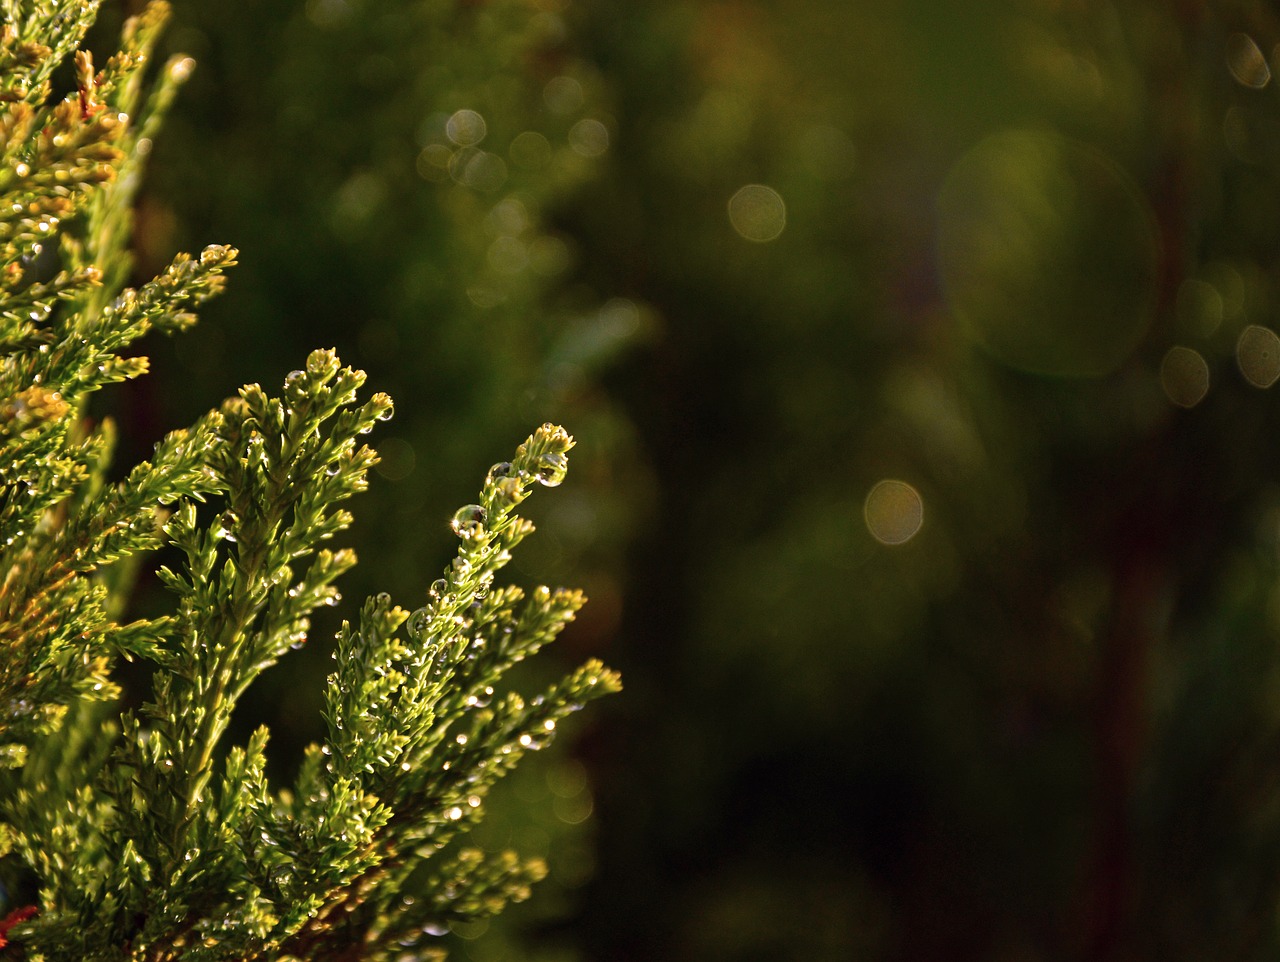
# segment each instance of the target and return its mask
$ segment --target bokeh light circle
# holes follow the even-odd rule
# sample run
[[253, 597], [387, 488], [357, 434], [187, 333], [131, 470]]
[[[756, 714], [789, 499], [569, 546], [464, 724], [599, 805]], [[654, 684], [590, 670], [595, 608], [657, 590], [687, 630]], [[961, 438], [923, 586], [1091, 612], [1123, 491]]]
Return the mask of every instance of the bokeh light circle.
[[1061, 376], [1100, 376], [1113, 370], [1132, 352], [1149, 325], [1153, 310], [1158, 266], [1158, 246], [1151, 210], [1126, 174], [1106, 154], [1050, 131], [1017, 129], [988, 136], [959, 159], [948, 174], [938, 196], [938, 249], [943, 285], [951, 307], [967, 334], [1001, 362], [1027, 372]]
[[457, 111], [449, 117], [446, 123], [446, 135], [456, 144], [462, 147], [474, 146], [483, 141], [487, 134], [487, 125], [483, 116], [474, 110], [464, 109]]
[[1206, 396], [1210, 385], [1210, 370], [1203, 356], [1196, 350], [1181, 346], [1174, 346], [1166, 353], [1160, 366], [1160, 378], [1162, 387], [1169, 400], [1175, 405], [1186, 408], [1194, 407]]
[[868, 494], [864, 503], [864, 519], [870, 533], [880, 543], [891, 546], [903, 544], [912, 539], [921, 529], [923, 522], [923, 500], [914, 486], [899, 480], [885, 479], [874, 485]]
[[568, 137], [571, 148], [577, 153], [585, 157], [598, 157], [605, 153], [609, 146], [609, 133], [605, 125], [597, 120], [588, 118], [579, 121], [570, 129]]
[[749, 184], [739, 189], [728, 202], [728, 210], [730, 221], [735, 231], [745, 239], [760, 243], [771, 241], [780, 236], [786, 226], [786, 207], [781, 195], [775, 190], [762, 184]]
[[1235, 80], [1244, 86], [1255, 89], [1263, 89], [1271, 80], [1271, 72], [1265, 56], [1253, 38], [1243, 33], [1235, 33], [1227, 38], [1226, 51], [1228, 68]]
[[1237, 338], [1236, 353], [1237, 363], [1242, 374], [1251, 385], [1258, 388], [1270, 388], [1280, 377], [1280, 337], [1271, 329], [1257, 325], [1248, 325]]

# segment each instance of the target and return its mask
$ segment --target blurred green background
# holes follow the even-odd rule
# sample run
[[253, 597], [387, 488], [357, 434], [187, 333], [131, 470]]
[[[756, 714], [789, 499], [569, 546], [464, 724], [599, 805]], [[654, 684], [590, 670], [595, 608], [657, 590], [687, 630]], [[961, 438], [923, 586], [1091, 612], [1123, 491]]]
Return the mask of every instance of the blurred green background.
[[[456, 958], [599, 962], [1274, 959], [1280, 951], [1280, 437], [1277, 257], [1280, 240], [1280, 14], [1261, 2], [1049, 0], [379, 0], [177, 0], [167, 43], [200, 63], [157, 146], [137, 225], [138, 275], [150, 276], [178, 250], [232, 242], [243, 263], [192, 334], [150, 346], [156, 372], [125, 398], [135, 454], [252, 379], [273, 386], [315, 346], [332, 346], [397, 400], [397, 416], [377, 441], [385, 459], [350, 536], [362, 562], [344, 588], [350, 600], [383, 589], [412, 607], [451, 551], [446, 518], [536, 423], [560, 421], [579, 439], [568, 483], [531, 504], [541, 530], [517, 559], [517, 578], [584, 586], [593, 602], [548, 661], [566, 665], [596, 653], [623, 671], [627, 692], [592, 711], [497, 803], [485, 842], [549, 849], [553, 877], [520, 912], [453, 935]], [[273, 673], [246, 712], [273, 725], [279, 747], [312, 737], [333, 624], [318, 624], [309, 649]]]

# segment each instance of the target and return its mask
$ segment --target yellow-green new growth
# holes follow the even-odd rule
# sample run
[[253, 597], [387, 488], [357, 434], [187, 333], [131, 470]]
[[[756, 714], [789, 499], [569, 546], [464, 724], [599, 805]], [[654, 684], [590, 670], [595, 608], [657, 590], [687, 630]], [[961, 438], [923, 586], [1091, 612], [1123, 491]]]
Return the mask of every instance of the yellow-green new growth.
[[[311, 612], [340, 600], [334, 581], [356, 561], [352, 551], [323, 545], [352, 522], [341, 502], [364, 489], [376, 455], [361, 439], [393, 412], [385, 394], [358, 399], [365, 377], [329, 351], [314, 351], [274, 395], [254, 384], [186, 429], [172, 432], [118, 483], [106, 480], [114, 428], [85, 418], [86, 400], [105, 385], [145, 373], [147, 359], [122, 353], [149, 331], [178, 332], [194, 322], [193, 308], [219, 291], [237, 251], [211, 245], [197, 259], [179, 254], [164, 274], [127, 290], [129, 207], [149, 138], [191, 63], [178, 58], [149, 89], [144, 71], [168, 7], [156, 2], [126, 24], [122, 50], [99, 72], [78, 45], [98, 6], [83, 0], [0, 0], [0, 857], [0, 882], [15, 914], [0, 932], [0, 947], [27, 960], [117, 962], [429, 958], [446, 923], [492, 915], [546, 873], [541, 859], [462, 846], [492, 786], [525, 753], [546, 744], [562, 719], [592, 698], [619, 688], [618, 676], [593, 660], [529, 700], [509, 689], [506, 670], [555, 638], [585, 601], [579, 591], [495, 585], [496, 576], [533, 527], [515, 511], [533, 489], [562, 482], [573, 438], [546, 424], [488, 474], [476, 502], [453, 513], [459, 552], [412, 613], [379, 594], [339, 633], [325, 701], [326, 738], [309, 749], [289, 789], [267, 784], [265, 728], [240, 745], [225, 745], [232, 712], [255, 678], [309, 638]], [[141, 558], [165, 551], [158, 577], [171, 596], [168, 612], [123, 622], [124, 590]], [[115, 710], [113, 671], [121, 659], [144, 661], [153, 669], [151, 699], [136, 710]], [[51, 103], [49, 76], [74, 51], [74, 91]]]

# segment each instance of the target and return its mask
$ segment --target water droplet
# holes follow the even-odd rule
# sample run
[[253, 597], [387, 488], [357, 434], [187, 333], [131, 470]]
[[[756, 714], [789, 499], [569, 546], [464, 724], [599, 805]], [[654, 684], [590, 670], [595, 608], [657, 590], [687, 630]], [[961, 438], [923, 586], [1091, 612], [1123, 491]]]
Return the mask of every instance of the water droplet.
[[375, 600], [378, 605], [382, 607], [390, 606], [392, 600], [390, 594], [386, 592], [381, 592], [376, 595]]
[[555, 487], [562, 483], [567, 473], [568, 463], [567, 456], [562, 453], [549, 452], [539, 458], [535, 468], [537, 480], [542, 484], [549, 487]]
[[238, 522], [238, 518], [233, 511], [227, 510], [220, 515], [216, 524], [212, 531], [212, 537], [230, 542], [235, 542], [237, 537], [232, 533]]
[[285, 390], [292, 393], [301, 393], [304, 389], [307, 378], [306, 372], [299, 370], [293, 370], [286, 376], [284, 384]]
[[490, 686], [486, 686], [478, 692], [469, 696], [466, 703], [468, 707], [476, 707], [481, 708], [486, 707], [491, 703], [494, 693], [494, 689]]
[[411, 614], [408, 620], [408, 629], [412, 634], [420, 636], [426, 631], [430, 623], [431, 617], [431, 613], [429, 608], [424, 607], [416, 610]]
[[504, 461], [495, 464], [489, 469], [485, 484], [491, 483], [497, 479], [506, 477], [512, 474], [513, 468], [512, 463]]
[[434, 580], [428, 591], [429, 597], [434, 600], [438, 600], [444, 597], [448, 589], [448, 583], [444, 578]]
[[456, 743], [460, 746], [465, 746], [468, 742], [468, 736], [464, 733], [459, 733], [455, 738]]
[[451, 820], [457, 820], [461, 819], [464, 813], [461, 807], [455, 806], [448, 810], [447, 817]]
[[450, 526], [454, 534], [464, 539], [470, 539], [481, 533], [487, 516], [484, 508], [475, 504], [469, 504], [457, 509], [450, 522]]

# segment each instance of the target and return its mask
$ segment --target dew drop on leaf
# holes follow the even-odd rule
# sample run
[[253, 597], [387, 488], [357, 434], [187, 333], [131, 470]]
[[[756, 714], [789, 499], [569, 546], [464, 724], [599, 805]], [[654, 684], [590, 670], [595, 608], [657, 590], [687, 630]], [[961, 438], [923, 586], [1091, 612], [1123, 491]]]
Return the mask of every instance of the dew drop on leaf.
[[485, 509], [479, 505], [469, 504], [457, 509], [450, 522], [451, 529], [459, 538], [470, 539], [481, 532], [487, 516]]
[[562, 483], [567, 473], [568, 461], [567, 456], [561, 453], [551, 452], [541, 456], [538, 460], [536, 467], [536, 476], [538, 481], [545, 486], [554, 487]]
[[408, 620], [408, 628], [410, 632], [416, 635], [420, 635], [425, 632], [430, 622], [431, 611], [427, 608], [423, 607], [416, 610], [411, 614]]
[[486, 686], [478, 692], [468, 697], [467, 702], [468, 707], [476, 707], [480, 708], [487, 707], [492, 701], [494, 690], [491, 686]]

